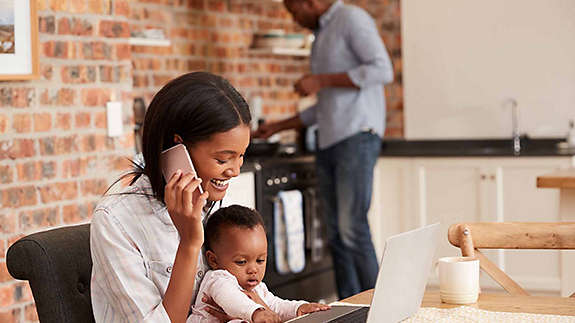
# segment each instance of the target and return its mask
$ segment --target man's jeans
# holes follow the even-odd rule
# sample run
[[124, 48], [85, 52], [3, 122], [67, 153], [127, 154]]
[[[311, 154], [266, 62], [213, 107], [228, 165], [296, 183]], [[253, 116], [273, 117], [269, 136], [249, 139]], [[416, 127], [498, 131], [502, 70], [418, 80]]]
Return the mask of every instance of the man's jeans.
[[377, 135], [370, 132], [361, 132], [326, 149], [318, 150], [316, 160], [319, 185], [319, 193], [327, 223], [327, 232], [334, 263], [339, 299], [348, 297], [367, 289], [374, 288], [378, 271], [378, 264], [371, 238], [367, 216], [371, 200], [373, 181], [373, 172], [381, 147], [381, 140]]

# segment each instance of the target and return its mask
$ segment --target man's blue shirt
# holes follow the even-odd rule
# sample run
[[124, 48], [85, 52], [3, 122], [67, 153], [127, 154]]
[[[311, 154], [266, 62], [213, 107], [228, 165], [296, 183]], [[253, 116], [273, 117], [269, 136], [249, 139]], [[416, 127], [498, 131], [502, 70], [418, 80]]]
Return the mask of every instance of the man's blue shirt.
[[383, 85], [393, 81], [393, 68], [388, 54], [372, 17], [363, 9], [337, 1], [319, 18], [319, 29], [315, 31], [315, 40], [312, 47], [311, 58], [311, 68], [312, 74], [329, 74], [346, 73], [352, 81], [359, 89], [353, 88], [324, 88], [318, 94], [318, 103], [300, 113], [300, 117], [305, 126], [310, 126], [317, 123], [319, 130], [319, 149], [324, 149], [362, 131], [373, 130], [382, 138], [385, 130], [385, 121], [386, 111]]

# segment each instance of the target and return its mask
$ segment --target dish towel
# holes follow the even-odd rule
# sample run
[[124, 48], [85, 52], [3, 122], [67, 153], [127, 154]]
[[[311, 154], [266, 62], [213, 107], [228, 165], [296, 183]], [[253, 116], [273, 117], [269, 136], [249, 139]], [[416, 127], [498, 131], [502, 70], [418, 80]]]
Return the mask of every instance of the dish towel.
[[283, 202], [278, 196], [274, 200], [274, 243], [275, 263], [276, 269], [279, 274], [286, 274], [290, 272], [287, 260], [287, 245], [286, 228], [284, 218], [284, 211]]
[[[303, 198], [302, 193], [298, 190], [292, 190], [288, 191], [279, 191], [278, 196], [274, 210], [275, 230], [275, 240], [276, 266], [279, 273], [283, 274], [288, 272], [297, 273], [301, 272], [305, 267], [305, 240], [303, 210]], [[287, 271], [285, 264], [287, 261]]]

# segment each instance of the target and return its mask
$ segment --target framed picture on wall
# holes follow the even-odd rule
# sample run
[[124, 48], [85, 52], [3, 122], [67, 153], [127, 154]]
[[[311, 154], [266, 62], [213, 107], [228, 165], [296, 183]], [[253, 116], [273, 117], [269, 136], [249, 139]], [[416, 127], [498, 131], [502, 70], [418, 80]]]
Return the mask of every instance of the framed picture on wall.
[[38, 22], [36, 10], [36, 0], [0, 0], [0, 80], [26, 80], [38, 78], [39, 74], [38, 53]]

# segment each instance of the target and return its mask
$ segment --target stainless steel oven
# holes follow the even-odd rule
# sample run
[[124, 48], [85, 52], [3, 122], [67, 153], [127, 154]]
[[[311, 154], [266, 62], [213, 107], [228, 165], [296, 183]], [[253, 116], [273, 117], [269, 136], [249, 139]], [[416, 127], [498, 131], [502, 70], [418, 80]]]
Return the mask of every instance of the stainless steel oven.
[[[284, 157], [259, 159], [256, 164], [258, 169], [255, 173], [256, 207], [264, 219], [268, 241], [268, 263], [264, 280], [269, 289], [277, 296], [289, 299], [304, 299], [310, 301], [331, 301], [336, 299], [336, 288], [331, 256], [329, 252], [325, 230], [326, 226], [317, 196], [317, 181], [314, 161], [313, 157]], [[274, 247], [274, 201], [281, 190], [300, 190], [303, 196], [304, 206], [305, 256], [306, 264], [302, 272], [281, 274], [276, 270]]]

